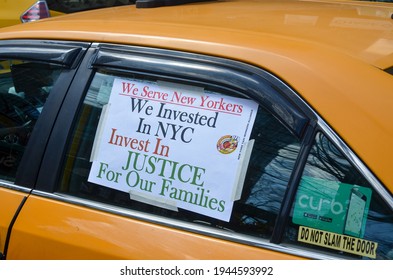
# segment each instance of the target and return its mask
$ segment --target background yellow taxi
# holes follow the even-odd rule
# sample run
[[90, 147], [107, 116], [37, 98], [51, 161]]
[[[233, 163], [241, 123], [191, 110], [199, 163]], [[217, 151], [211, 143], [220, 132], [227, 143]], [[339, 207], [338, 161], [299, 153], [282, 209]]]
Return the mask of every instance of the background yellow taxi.
[[2, 29], [0, 33], [0, 59], [4, 68], [0, 74], [0, 250], [4, 259], [393, 259], [393, 175], [391, 171], [393, 126], [393, 5], [388, 3], [330, 0], [191, 1], [158, 1], [144, 0], [132, 5], [71, 14]]

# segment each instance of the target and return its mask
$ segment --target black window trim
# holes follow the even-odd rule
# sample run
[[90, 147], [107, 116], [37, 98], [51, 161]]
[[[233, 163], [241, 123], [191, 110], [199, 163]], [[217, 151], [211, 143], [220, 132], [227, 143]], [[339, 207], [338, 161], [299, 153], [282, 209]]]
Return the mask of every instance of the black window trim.
[[66, 41], [44, 40], [8, 40], [6, 41], [0, 41], [0, 59], [11, 59], [35, 61], [56, 64], [66, 68], [76, 68], [85, 51], [88, 47], [89, 43], [74, 42]]
[[301, 143], [301, 148], [297, 159], [294, 166], [294, 170], [292, 171], [291, 175], [285, 195], [281, 203], [281, 207], [277, 216], [277, 220], [272, 234], [271, 243], [281, 244], [286, 228], [289, 218], [292, 207], [301, 178], [304, 169], [317, 132], [316, 123], [312, 122], [309, 126]]
[[40, 168], [35, 185], [36, 189], [49, 192], [53, 192], [55, 188], [62, 161], [66, 148], [69, 135], [73, 126], [74, 119], [77, 113], [82, 97], [87, 89], [85, 89], [93, 75], [92, 69], [89, 69], [90, 59], [95, 50], [94, 48], [88, 48], [83, 59], [73, 75], [79, 78], [73, 79], [71, 83], [67, 84], [67, 93], [61, 101], [61, 107], [57, 114], [55, 123], [51, 131], [50, 136], [45, 146], [45, 152], [42, 157]]

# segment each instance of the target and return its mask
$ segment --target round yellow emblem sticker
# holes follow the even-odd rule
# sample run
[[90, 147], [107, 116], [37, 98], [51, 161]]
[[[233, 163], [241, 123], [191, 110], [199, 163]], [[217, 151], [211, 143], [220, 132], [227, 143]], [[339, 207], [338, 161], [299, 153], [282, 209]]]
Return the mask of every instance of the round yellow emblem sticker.
[[236, 150], [236, 149], [238, 145], [239, 137], [237, 136], [229, 135], [225, 135], [220, 138], [217, 143], [217, 149], [220, 153], [225, 154], [229, 154]]

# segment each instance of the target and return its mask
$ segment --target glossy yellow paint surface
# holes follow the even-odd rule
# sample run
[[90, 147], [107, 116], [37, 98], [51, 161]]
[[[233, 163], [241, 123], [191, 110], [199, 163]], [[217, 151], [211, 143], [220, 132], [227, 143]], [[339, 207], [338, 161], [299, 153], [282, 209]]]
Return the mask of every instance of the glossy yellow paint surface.
[[7, 29], [0, 33], [0, 39], [21, 38], [43, 38], [128, 44], [173, 49], [225, 57], [246, 62], [266, 69], [284, 80], [304, 98], [350, 146], [388, 188], [393, 191], [393, 173], [390, 168], [393, 155], [390, 145], [393, 138], [393, 95], [393, 81], [392, 76], [380, 70], [393, 66], [393, 3], [384, 3], [349, 1], [299, 1], [281, 0], [274, 1], [263, 0], [259, 1], [221, 1], [151, 9], [137, 9], [132, 6], [112, 8], [74, 14]]
[[7, 234], [8, 228], [12, 219], [24, 197], [28, 194], [4, 188], [0, 185], [0, 252], [4, 252], [4, 246]]
[[20, 216], [14, 226], [7, 259], [186, 259], [300, 259], [293, 256], [272, 251], [221, 240], [153, 224], [107, 213], [34, 196], [30, 196], [25, 205]]

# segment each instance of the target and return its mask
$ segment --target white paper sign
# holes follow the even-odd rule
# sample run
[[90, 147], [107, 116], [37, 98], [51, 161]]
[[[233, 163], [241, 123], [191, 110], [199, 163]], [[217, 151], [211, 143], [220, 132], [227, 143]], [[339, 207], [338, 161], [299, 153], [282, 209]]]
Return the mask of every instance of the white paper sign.
[[131, 198], [171, 209], [181, 208], [226, 221], [230, 219], [233, 205], [234, 193], [240, 192], [236, 188], [242, 187], [242, 182], [238, 183], [239, 176], [247, 146], [258, 108], [257, 103], [251, 100], [233, 97], [207, 92], [200, 88], [160, 82], [152, 82], [115, 78], [109, 101], [101, 116], [100, 127], [96, 135], [92, 157], [92, 164], [88, 181], [129, 193]]

